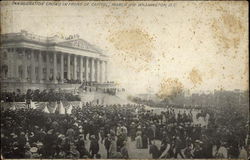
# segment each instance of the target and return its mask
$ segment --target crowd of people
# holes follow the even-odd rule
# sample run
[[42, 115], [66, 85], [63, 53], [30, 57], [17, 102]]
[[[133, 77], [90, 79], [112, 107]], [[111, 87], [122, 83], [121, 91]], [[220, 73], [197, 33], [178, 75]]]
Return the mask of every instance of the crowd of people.
[[[74, 106], [71, 114], [62, 115], [58, 114], [48, 114], [36, 109], [19, 109], [13, 110], [1, 108], [1, 153], [4, 158], [100, 158], [125, 158], [123, 159], [131, 158], [129, 150], [129, 143], [134, 143], [137, 149], [148, 149], [150, 155], [155, 159], [168, 158], [246, 158], [246, 145], [245, 141], [247, 130], [240, 132], [229, 132], [233, 129], [227, 126], [230, 131], [225, 132], [222, 127], [217, 124], [217, 115], [212, 112], [205, 110], [199, 116], [210, 114], [209, 122], [204, 126], [193, 123], [195, 117], [191, 109], [183, 112], [176, 112], [174, 108], [169, 108], [157, 114], [141, 105], [106, 105], [106, 106], [86, 104], [82, 106]], [[102, 157], [100, 150], [102, 144], [106, 150], [106, 157]], [[160, 146], [156, 144], [160, 141]], [[91, 144], [87, 145], [88, 141]]]
[[125, 92], [125, 90], [123, 87], [122, 89], [114, 87], [114, 84], [112, 83], [107, 83], [106, 87], [105, 85], [103, 86], [99, 86], [94, 83], [90, 82], [83, 82], [81, 86], [79, 88], [80, 91], [85, 92], [95, 92], [97, 91], [111, 95], [116, 95], [117, 92]]
[[2, 92], [1, 95], [1, 101], [6, 102], [26, 102], [24, 101], [30, 100], [40, 102], [53, 102], [62, 100], [69, 101], [80, 101], [80, 97], [71, 93], [67, 93], [62, 91], [58, 91], [60, 92], [51, 89], [49, 90], [45, 90], [41, 91], [38, 89], [36, 90], [27, 90], [26, 94], [13, 92]]
[[157, 102], [151, 99], [146, 99], [138, 97], [129, 96], [128, 98], [133, 102], [139, 104], [141, 104], [149, 106], [153, 106], [157, 108], [166, 108], [166, 106], [177, 108], [186, 109], [200, 109], [205, 108], [201, 105], [181, 105], [173, 104], [175, 105], [167, 103], [164, 101]]
[[[83, 83], [79, 80], [75, 80], [71, 79], [70, 81], [70, 79], [66, 79], [65, 78], [64, 83], [75, 84], [80, 84]], [[60, 82], [60, 79], [59, 80]]]

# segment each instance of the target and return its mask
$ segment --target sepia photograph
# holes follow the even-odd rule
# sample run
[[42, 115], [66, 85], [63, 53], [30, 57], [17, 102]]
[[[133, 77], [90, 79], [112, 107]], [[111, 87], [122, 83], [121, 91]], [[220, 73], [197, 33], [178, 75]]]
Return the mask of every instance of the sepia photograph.
[[1, 159], [188, 159], [249, 159], [250, 148], [249, 143], [249, 37], [248, 1], [242, 1], [0, 1], [1, 31], [0, 48], [0, 97], [1, 119]]

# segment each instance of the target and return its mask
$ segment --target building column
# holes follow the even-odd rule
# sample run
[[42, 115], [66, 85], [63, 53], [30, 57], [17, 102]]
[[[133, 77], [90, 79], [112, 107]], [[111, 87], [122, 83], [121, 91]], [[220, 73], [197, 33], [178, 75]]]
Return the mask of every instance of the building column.
[[10, 64], [11, 72], [11, 76], [9, 77], [14, 78], [16, 77], [16, 66], [15, 59], [16, 61], [15, 52], [15, 48], [12, 48], [11, 51], [11, 59]]
[[96, 63], [96, 80], [99, 84], [100, 80], [100, 62], [97, 58]]
[[31, 50], [31, 82], [34, 83], [36, 82], [35, 65], [35, 50]]
[[61, 64], [60, 62], [61, 66], [61, 83], [64, 83], [64, 55], [65, 54], [61, 53]]
[[100, 61], [100, 82], [103, 83], [103, 61]]
[[109, 81], [108, 80], [107, 70], [108, 66], [106, 65], [108, 65], [106, 60], [105, 62], [105, 82]]
[[14, 76], [15, 78], [19, 78], [19, 76], [18, 73], [19, 75], [18, 70], [18, 63], [16, 61], [18, 58], [17, 53], [18, 55], [17, 50], [17, 48], [14, 48], [13, 54], [14, 56], [13, 55], [14, 67]]
[[9, 49], [6, 49], [7, 55], [6, 64], [8, 68], [8, 73], [7, 71], [6, 79], [8, 79], [12, 77], [12, 64], [11, 66], [12, 62], [11, 63], [12, 59], [11, 48], [7, 48]]
[[80, 80], [82, 83], [83, 79], [83, 58], [84, 57], [80, 56]]
[[70, 60], [70, 56], [72, 55], [68, 54], [67, 57], [68, 57], [67, 60], [67, 76], [68, 80], [71, 80], [71, 75], [70, 70], [71, 72], [70, 68], [71, 70]]
[[22, 76], [23, 82], [27, 82], [27, 60], [26, 56], [25, 49], [22, 50], [22, 54], [23, 58], [22, 56], [23, 60], [22, 58], [23, 64], [22, 63], [23, 68], [23, 78]]
[[90, 77], [90, 81], [95, 81], [94, 76], [94, 58], [91, 58], [91, 62], [90, 71], [91, 76]]
[[57, 53], [55, 52], [53, 52], [53, 58], [54, 56], [53, 61], [53, 65], [54, 63], [53, 68], [53, 79], [54, 83], [57, 83]]
[[42, 81], [43, 73], [42, 70], [43, 72], [42, 68], [43, 70], [42, 59], [43, 61], [42, 57], [42, 53], [39, 49], [38, 54], [38, 80], [41, 84]]
[[76, 55], [73, 55], [73, 67], [74, 65], [73, 70], [73, 74], [74, 78], [72, 79], [77, 80], [77, 61], [76, 57], [77, 59]]
[[7, 78], [12, 78], [12, 57], [11, 48], [7, 50], [10, 50], [10, 54], [9, 51], [7, 57], [8, 57], [6, 63], [7, 61], [8, 70], [7, 74]]
[[88, 57], [85, 57], [85, 81], [89, 81], [88, 68], [88, 63], [89, 65], [88, 61], [89, 63]]
[[46, 61], [47, 65], [46, 70], [46, 80], [49, 81], [50, 79], [49, 80], [50, 76], [50, 56], [48, 51], [46, 54]]

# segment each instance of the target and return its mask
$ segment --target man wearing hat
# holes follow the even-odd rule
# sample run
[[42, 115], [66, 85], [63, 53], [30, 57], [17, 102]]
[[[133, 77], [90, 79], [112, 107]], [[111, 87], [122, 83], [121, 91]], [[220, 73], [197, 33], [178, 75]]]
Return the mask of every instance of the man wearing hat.
[[136, 136], [136, 126], [135, 122], [132, 122], [130, 126], [130, 131], [131, 141], [134, 141]]
[[112, 139], [111, 140], [111, 135], [109, 134], [107, 134], [107, 136], [104, 140], [104, 145], [107, 152], [107, 160], [109, 157], [109, 151]]
[[91, 156], [90, 157], [90, 158], [94, 158], [95, 155], [98, 154], [99, 150], [99, 146], [98, 142], [95, 137], [95, 135], [91, 135], [90, 140], [91, 140], [90, 145], [90, 147], [89, 152]]
[[54, 130], [52, 129], [50, 129], [47, 133], [44, 140], [44, 148], [46, 148], [45, 153], [45, 157], [52, 157], [54, 152], [53, 149], [54, 143], [55, 145], [56, 136], [54, 134]]
[[194, 145], [193, 158], [203, 158], [203, 150], [201, 146], [202, 142], [203, 141], [197, 140], [196, 140]]
[[173, 157], [177, 158], [177, 156], [179, 153], [181, 157], [184, 158], [183, 153], [182, 155], [181, 149], [183, 149], [183, 143], [179, 136], [176, 137], [175, 146], [176, 147], [175, 156]]
[[80, 138], [76, 144], [77, 149], [76, 147], [76, 149], [79, 151], [80, 155], [80, 158], [82, 158], [86, 155], [89, 156], [89, 154], [86, 148], [85, 147], [84, 135], [80, 135]]

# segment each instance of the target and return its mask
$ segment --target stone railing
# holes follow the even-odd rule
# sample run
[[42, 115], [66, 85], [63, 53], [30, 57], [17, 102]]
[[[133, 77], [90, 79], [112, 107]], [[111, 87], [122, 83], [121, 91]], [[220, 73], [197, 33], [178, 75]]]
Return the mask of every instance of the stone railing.
[[22, 34], [23, 38], [29, 40], [37, 41], [46, 43], [48, 39], [45, 37], [44, 37], [37, 35], [25, 32], [23, 33]]
[[29, 40], [41, 42], [46, 43], [48, 42], [48, 38], [46, 37], [41, 36], [29, 33], [25, 31], [22, 31], [18, 33], [10, 33], [1, 35], [1, 40], [2, 42], [6, 41], [19, 40], [25, 39], [23, 40]]

